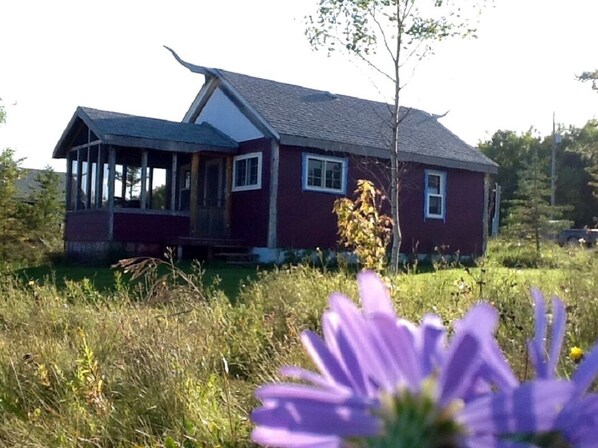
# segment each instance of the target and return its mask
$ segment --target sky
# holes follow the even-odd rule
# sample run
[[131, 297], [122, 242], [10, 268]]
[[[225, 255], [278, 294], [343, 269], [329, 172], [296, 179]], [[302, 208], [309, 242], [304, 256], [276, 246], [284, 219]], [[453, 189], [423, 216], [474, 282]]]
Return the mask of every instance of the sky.
[[[203, 77], [180, 66], [163, 46], [170, 46], [187, 62], [337, 93], [384, 101], [390, 95], [390, 86], [381, 82], [364, 65], [344, 55], [313, 51], [304, 35], [306, 15], [315, 13], [318, 0], [0, 0], [0, 97], [7, 113], [6, 124], [0, 126], [0, 148], [13, 148], [23, 167], [42, 168], [47, 165], [64, 172], [64, 161], [51, 159], [52, 152], [78, 105], [180, 122], [203, 83]], [[440, 122], [472, 146], [488, 139], [499, 129], [525, 132], [532, 127], [544, 136], [551, 132], [553, 112], [558, 124], [581, 126], [598, 115], [598, 93], [575, 79], [580, 72], [598, 69], [597, 0], [494, 0], [494, 6], [483, 10], [476, 40], [453, 40], [440, 44], [433, 55], [419, 63], [402, 92], [402, 104], [445, 116]]]

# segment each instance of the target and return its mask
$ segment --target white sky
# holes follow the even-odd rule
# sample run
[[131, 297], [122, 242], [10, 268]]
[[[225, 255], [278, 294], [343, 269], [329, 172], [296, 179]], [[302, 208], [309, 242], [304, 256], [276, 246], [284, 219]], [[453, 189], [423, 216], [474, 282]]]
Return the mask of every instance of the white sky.
[[[312, 52], [304, 35], [304, 16], [315, 12], [318, 0], [0, 0], [0, 95], [8, 113], [6, 125], [0, 126], [0, 148], [11, 147], [25, 160], [22, 166], [40, 168], [48, 164], [64, 171], [63, 161], [51, 161], [51, 153], [78, 105], [107, 110], [180, 121], [204, 81], [202, 77], [181, 67], [161, 45], [169, 45], [188, 62], [354, 96], [384, 100], [363, 65], [350, 62], [341, 53], [328, 58], [324, 52]], [[551, 131], [553, 110], [558, 122], [580, 126], [598, 115], [598, 94], [574, 78], [583, 71], [598, 69], [598, 0], [495, 0], [495, 7], [485, 10], [476, 40], [444, 42], [430, 58], [421, 63], [403, 93], [403, 104], [435, 113], [450, 112], [441, 122], [463, 139], [474, 145], [501, 129], [524, 131], [533, 126], [545, 135]]]

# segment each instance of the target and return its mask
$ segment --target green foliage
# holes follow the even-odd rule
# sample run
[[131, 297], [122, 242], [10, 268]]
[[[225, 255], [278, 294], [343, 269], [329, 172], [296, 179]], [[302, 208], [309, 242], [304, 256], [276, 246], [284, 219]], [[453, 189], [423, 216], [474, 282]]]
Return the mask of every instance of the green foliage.
[[515, 199], [511, 200], [511, 205], [507, 219], [507, 232], [514, 237], [533, 241], [537, 252], [540, 252], [541, 238], [551, 233], [550, 221], [560, 219], [565, 209], [561, 206], [551, 206], [550, 201], [551, 192], [549, 179], [545, 172], [545, 165], [534, 153], [529, 163], [523, 168], [518, 181], [518, 187], [515, 194]]
[[17, 181], [22, 175], [21, 160], [15, 158], [13, 149], [4, 149], [0, 154], [0, 261], [9, 262], [22, 259], [23, 255], [27, 248], [24, 237], [23, 212], [22, 205], [17, 196]]
[[24, 223], [26, 235], [31, 244], [40, 252], [50, 252], [59, 250], [62, 245], [62, 226], [64, 219], [65, 206], [64, 201], [64, 193], [61, 188], [61, 177], [49, 166], [35, 176], [36, 186], [32, 188], [27, 202], [24, 206], [24, 214], [26, 218]]
[[[19, 191], [18, 182], [26, 173], [21, 166], [23, 159], [16, 159], [13, 149], [7, 148], [0, 151], [0, 268], [13, 264], [25, 264], [40, 260], [49, 253], [61, 250], [62, 242], [62, 234], [61, 229], [64, 216], [64, 207], [59, 176], [48, 167], [37, 176], [35, 180], [39, 188], [34, 189], [27, 198], [23, 191]], [[6, 115], [3, 107], [0, 103], [0, 124], [4, 123]]]
[[[465, 9], [462, 4], [458, 7], [447, 1], [397, 0], [354, 0], [350, 1], [334, 0], [319, 0], [317, 15], [308, 17], [306, 34], [311, 45], [315, 48], [325, 47], [330, 53], [340, 48], [356, 55], [366, 57], [380, 50], [387, 52], [395, 59], [402, 50], [406, 50], [403, 57], [412, 56], [422, 58], [430, 51], [432, 42], [456, 36], [470, 36], [476, 32], [469, 19], [461, 12]], [[398, 42], [398, 49], [392, 50], [394, 41]], [[473, 5], [479, 2], [469, 2]]]
[[374, 187], [372, 182], [365, 180], [357, 180], [356, 199], [352, 200], [348, 198], [341, 198], [336, 200], [333, 207], [333, 211], [337, 216], [338, 235], [343, 246], [355, 252], [362, 267], [380, 272], [387, 266], [387, 250], [391, 236], [392, 219], [381, 213], [382, 193]]
[[578, 79], [583, 82], [588, 82], [589, 80], [592, 84], [592, 88], [595, 90], [598, 90], [598, 70], [593, 70], [595, 71], [587, 71], [578, 76]]
[[[592, 120], [581, 129], [570, 127], [566, 129], [561, 126], [556, 143], [556, 204], [570, 206], [563, 213], [564, 218], [572, 221], [579, 227], [591, 224], [593, 217], [597, 215], [596, 209], [598, 205], [590, 187], [591, 178], [589, 172], [591, 161], [593, 152], [592, 148], [598, 147], [598, 135], [592, 136]], [[503, 224], [516, 197], [516, 191], [524, 170], [536, 155], [545, 165], [547, 171], [550, 164], [553, 141], [552, 135], [540, 136], [531, 130], [524, 133], [499, 130], [488, 140], [479, 144], [480, 150], [499, 164], [499, 171], [494, 180], [501, 186], [502, 197], [501, 206], [501, 224]]]
[[572, 128], [571, 133], [570, 144], [568, 150], [579, 155], [586, 163], [585, 170], [589, 176], [588, 185], [592, 188], [592, 192], [595, 198], [598, 198], [598, 120], [594, 119], [587, 122], [585, 126], [579, 129]]

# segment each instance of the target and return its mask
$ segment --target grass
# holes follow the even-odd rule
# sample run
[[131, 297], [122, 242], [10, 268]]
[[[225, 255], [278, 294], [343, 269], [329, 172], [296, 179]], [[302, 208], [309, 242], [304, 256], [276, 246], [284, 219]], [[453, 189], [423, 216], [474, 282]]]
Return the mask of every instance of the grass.
[[[256, 404], [252, 394], [257, 385], [277, 379], [279, 366], [291, 364], [313, 368], [299, 343], [299, 333], [306, 328], [320, 331], [320, 321], [329, 293], [336, 290], [357, 298], [354, 272], [301, 265], [260, 270], [214, 265], [205, 265], [205, 272], [183, 264], [173, 273], [145, 270], [146, 276], [133, 283], [111, 270], [61, 266], [46, 270], [38, 268], [0, 276], [0, 446], [55, 447], [156, 447], [179, 448], [252, 446], [248, 439], [251, 426], [247, 416]], [[564, 353], [573, 345], [587, 349], [598, 337], [598, 262], [595, 250], [546, 247], [541, 255], [531, 254], [527, 248], [494, 241], [487, 258], [468, 268], [453, 263], [436, 264], [424, 272], [385, 277], [400, 315], [418, 322], [426, 312], [437, 312], [449, 326], [479, 300], [491, 301], [500, 313], [499, 341], [520, 379], [532, 375], [526, 359], [525, 341], [532, 333], [532, 307], [529, 287], [539, 285], [547, 296], [559, 295], [566, 301], [569, 317]], [[575, 366], [565, 355], [558, 369], [567, 375]], [[533, 268], [523, 266], [534, 260]]]
[[[53, 284], [62, 291], [68, 282], [80, 282], [84, 280], [89, 281], [96, 290], [110, 293], [115, 290], [117, 283], [117, 272], [123, 273], [123, 281], [131, 281], [130, 276], [124, 273], [122, 269], [103, 266], [87, 266], [65, 263], [53, 265], [42, 265], [20, 269], [15, 272], [18, 278], [26, 282], [31, 281]], [[204, 281], [209, 285], [214, 284], [233, 300], [237, 295], [241, 286], [257, 277], [259, 271], [268, 268], [264, 267], [231, 265], [219, 262], [214, 262], [204, 265]], [[176, 264], [180, 269], [186, 272], [191, 272], [193, 264], [189, 261], [184, 261]]]

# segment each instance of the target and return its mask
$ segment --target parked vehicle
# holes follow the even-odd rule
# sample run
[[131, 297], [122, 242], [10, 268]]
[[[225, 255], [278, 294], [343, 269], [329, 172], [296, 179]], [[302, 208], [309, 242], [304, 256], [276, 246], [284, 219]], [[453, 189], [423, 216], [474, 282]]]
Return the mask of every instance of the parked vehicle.
[[567, 229], [560, 232], [557, 236], [557, 241], [562, 247], [566, 244], [577, 245], [584, 244], [589, 247], [597, 244], [598, 240], [598, 229], [583, 228], [581, 229]]

